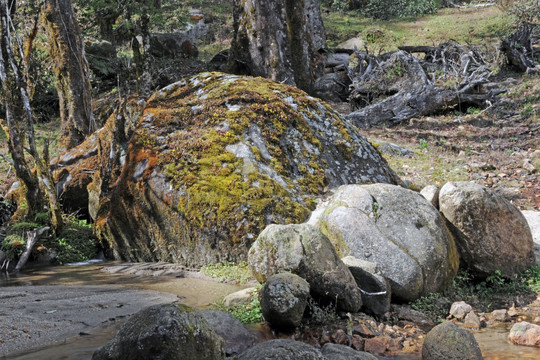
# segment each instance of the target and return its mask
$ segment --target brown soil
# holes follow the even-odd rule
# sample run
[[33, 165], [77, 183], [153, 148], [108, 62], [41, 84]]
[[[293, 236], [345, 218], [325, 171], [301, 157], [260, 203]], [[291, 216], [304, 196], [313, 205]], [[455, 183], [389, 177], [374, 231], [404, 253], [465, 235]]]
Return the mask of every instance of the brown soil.
[[[540, 185], [538, 173], [540, 169], [540, 109], [537, 101], [540, 96], [540, 79], [529, 79], [522, 82], [503, 95], [500, 101], [486, 110], [468, 109], [471, 114], [460, 112], [456, 109], [448, 109], [443, 115], [413, 119], [394, 127], [386, 128], [373, 128], [361, 131], [377, 146], [385, 142], [393, 143], [412, 151], [414, 155], [404, 156], [383, 154], [394, 170], [411, 188], [419, 190], [425, 186], [432, 184], [440, 187], [449, 181], [472, 181], [493, 189], [500, 193], [521, 209], [540, 210]], [[351, 111], [347, 104], [334, 104], [334, 108], [345, 115]]]

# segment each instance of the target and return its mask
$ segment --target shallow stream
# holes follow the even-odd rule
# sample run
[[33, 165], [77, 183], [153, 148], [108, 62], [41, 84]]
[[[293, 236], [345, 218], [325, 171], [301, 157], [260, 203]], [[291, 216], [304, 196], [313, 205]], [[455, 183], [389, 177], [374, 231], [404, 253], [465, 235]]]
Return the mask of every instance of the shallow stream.
[[[174, 294], [180, 297], [183, 303], [200, 309], [204, 309], [224, 295], [240, 290], [242, 286], [221, 283], [189, 277], [179, 278], [168, 276], [142, 276], [119, 274], [111, 274], [99, 270], [105, 265], [109, 266], [119, 263], [109, 262], [82, 266], [62, 266], [30, 269], [25, 271], [16, 277], [0, 277], [0, 288], [4, 286], [37, 285], [119, 285], [133, 288], [157, 291]], [[75, 336], [57, 344], [10, 358], [16, 360], [52, 360], [71, 359], [76, 360], [91, 359], [92, 353], [110, 339], [118, 329], [122, 322], [118, 322], [114, 325], [95, 328], [87, 334], [82, 336]], [[507, 340], [508, 330], [503, 328], [481, 330], [474, 335], [479, 343], [485, 360], [540, 359], [540, 348], [535, 348], [513, 345]], [[409, 360], [421, 359], [421, 355], [402, 354], [392, 359]]]

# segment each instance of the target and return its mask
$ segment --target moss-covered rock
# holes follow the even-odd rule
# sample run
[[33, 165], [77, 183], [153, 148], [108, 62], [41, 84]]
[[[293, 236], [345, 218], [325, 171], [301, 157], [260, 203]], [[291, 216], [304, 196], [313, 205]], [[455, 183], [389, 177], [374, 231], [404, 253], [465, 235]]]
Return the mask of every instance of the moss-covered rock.
[[245, 260], [250, 245], [266, 225], [272, 223], [296, 223], [304, 221], [314, 207], [316, 198], [332, 187], [347, 183], [386, 182], [395, 183], [399, 180], [379, 154], [354, 126], [343, 120], [325, 104], [295, 88], [263, 79], [215, 73], [203, 73], [160, 90], [150, 98], [128, 148], [125, 164], [108, 206], [104, 208], [96, 223], [99, 231], [111, 244], [117, 257], [137, 261], [170, 261], [195, 266], [226, 260]]

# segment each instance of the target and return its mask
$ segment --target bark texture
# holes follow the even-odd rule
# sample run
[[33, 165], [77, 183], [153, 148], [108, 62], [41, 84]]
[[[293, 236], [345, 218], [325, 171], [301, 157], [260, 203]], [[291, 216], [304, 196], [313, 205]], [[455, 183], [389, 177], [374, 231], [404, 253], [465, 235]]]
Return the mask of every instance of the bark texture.
[[233, 73], [266, 77], [273, 80], [296, 86], [311, 94], [315, 79], [321, 76], [323, 71], [323, 60], [318, 51], [325, 47], [325, 35], [318, 0], [282, 0], [272, 1], [250, 0], [235, 0], [234, 17], [234, 26], [235, 32], [229, 62], [229, 68]]
[[95, 130], [95, 126], [92, 111], [92, 104], [91, 87], [89, 79], [89, 68], [85, 56], [84, 45], [80, 30], [78, 26], [72, 5], [70, 0], [46, 0], [43, 9], [43, 23], [46, 30], [50, 47], [50, 55], [52, 59], [57, 80], [57, 89], [59, 97], [62, 126], [62, 135], [59, 146], [69, 149], [83, 142], [85, 138]]

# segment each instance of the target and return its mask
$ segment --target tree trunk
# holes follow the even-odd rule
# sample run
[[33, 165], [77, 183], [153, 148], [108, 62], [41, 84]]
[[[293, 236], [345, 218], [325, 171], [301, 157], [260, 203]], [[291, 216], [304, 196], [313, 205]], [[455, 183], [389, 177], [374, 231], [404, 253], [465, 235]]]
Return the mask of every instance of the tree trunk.
[[[2, 87], [2, 99], [4, 107], [6, 123], [1, 123], [7, 137], [8, 147], [13, 160], [16, 175], [22, 184], [26, 202], [26, 210], [29, 215], [33, 215], [41, 209], [43, 203], [43, 199], [39, 187], [39, 182], [36, 174], [32, 172], [24, 154], [24, 138], [25, 130], [29, 137], [33, 135], [33, 123], [26, 123], [32, 127], [25, 129], [24, 123], [19, 117], [26, 112], [15, 104], [30, 100], [22, 98], [12, 91], [22, 86], [22, 80], [19, 76], [19, 71], [14, 60], [14, 55], [11, 46], [11, 40], [9, 24], [11, 20], [10, 13], [6, 0], [0, 0], [0, 19], [1, 35], [0, 42], [1, 46], [0, 53], [0, 80]], [[32, 144], [30, 144], [32, 150]]]
[[44, 26], [47, 32], [50, 49], [50, 55], [53, 62], [57, 81], [57, 89], [59, 97], [62, 126], [62, 135], [59, 146], [68, 149], [80, 144], [90, 134], [95, 130], [95, 123], [93, 117], [91, 88], [89, 80], [89, 69], [84, 52], [84, 45], [79, 27], [77, 23], [73, 8], [70, 0], [46, 0], [43, 11]]
[[35, 242], [39, 239], [44, 232], [50, 229], [49, 227], [44, 227], [42, 228], [33, 230], [28, 232], [26, 242], [26, 248], [19, 260], [13, 272], [18, 273], [24, 266], [28, 260]]
[[296, 86], [308, 92], [312, 92], [315, 79], [323, 75], [323, 60], [318, 51], [326, 46], [318, 0], [279, 0], [275, 1], [253, 0], [236, 0], [234, 12], [234, 37], [231, 47], [231, 52], [229, 63], [230, 70], [235, 73], [267, 77], [273, 80]]
[[[0, 79], [2, 86], [7, 125], [2, 125], [8, 137], [8, 146], [13, 159], [17, 176], [23, 184], [26, 201], [27, 216], [31, 218], [33, 214], [42, 211], [44, 202], [42, 188], [47, 196], [52, 223], [55, 231], [60, 231], [63, 226], [60, 210], [57, 200], [56, 192], [49, 166], [48, 145], [45, 146], [44, 158], [38, 153], [34, 134], [34, 118], [28, 92], [28, 81], [21, 69], [20, 60], [25, 60], [25, 54], [19, 41], [14, 42], [18, 45], [18, 53], [14, 54], [11, 44], [11, 26], [13, 26], [6, 2], [2, 0], [0, 4], [1, 31], [0, 68]], [[35, 166], [35, 173], [31, 168], [25, 157], [24, 138], [26, 132], [28, 152], [33, 158]], [[31, 51], [31, 42], [26, 42], [27, 47], [26, 51]], [[23, 209], [25, 208], [21, 202], [18, 208]]]

